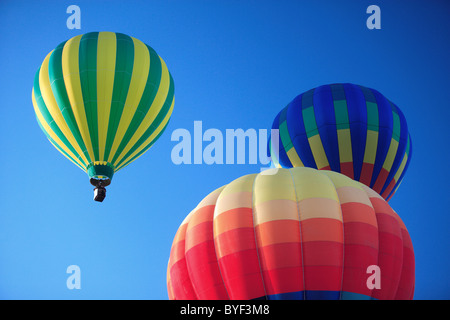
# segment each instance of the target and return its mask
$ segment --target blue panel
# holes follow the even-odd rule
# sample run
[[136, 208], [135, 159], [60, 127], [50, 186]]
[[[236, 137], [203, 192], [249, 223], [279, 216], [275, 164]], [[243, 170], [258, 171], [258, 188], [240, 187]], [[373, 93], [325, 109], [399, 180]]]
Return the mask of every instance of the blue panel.
[[250, 300], [268, 300], [266, 296], [261, 296], [263, 297], [260, 297], [252, 299]]
[[299, 291], [297, 292], [293, 292], [285, 293], [270, 295], [267, 297], [269, 301], [270, 300], [304, 300], [305, 296], [305, 292], [303, 291]]
[[337, 134], [335, 113], [334, 104], [331, 88], [328, 84], [324, 86], [321, 86], [316, 89], [313, 97], [314, 111], [316, 122], [323, 147], [332, 171], [341, 172], [340, 168], [339, 147]]
[[316, 291], [308, 290], [305, 292], [306, 300], [339, 300], [341, 292], [339, 291]]
[[351, 142], [352, 146], [352, 151], [354, 174], [354, 180], [359, 181], [364, 157], [367, 133], [367, 109], [364, 95], [360, 87], [352, 84], [344, 84], [344, 89], [347, 100], [347, 104], [350, 127]]
[[375, 90], [371, 89], [376, 99], [378, 107], [379, 123], [379, 131], [377, 149], [374, 167], [370, 187], [373, 187], [378, 176], [381, 170], [387, 155], [391, 141], [392, 136], [393, 120], [392, 110], [391, 106], [389, 102], [382, 94]]
[[350, 292], [343, 292], [345, 291], [341, 292], [341, 300], [376, 300], [376, 299], [366, 295]]
[[334, 291], [316, 290], [308, 290], [306, 291], [302, 291], [292, 292], [270, 295], [266, 297], [262, 297], [252, 300], [265, 300], [263, 299], [272, 300], [377, 300], [370, 296], [349, 292]]

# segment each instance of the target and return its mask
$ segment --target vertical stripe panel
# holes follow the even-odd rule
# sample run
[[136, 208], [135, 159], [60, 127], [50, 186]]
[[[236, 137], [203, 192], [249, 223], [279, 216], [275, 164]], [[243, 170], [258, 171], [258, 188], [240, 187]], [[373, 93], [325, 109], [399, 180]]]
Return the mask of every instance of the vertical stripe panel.
[[371, 89], [372, 92], [375, 97], [378, 107], [379, 127], [379, 131], [377, 149], [373, 172], [371, 182], [369, 186], [373, 187], [382, 169], [384, 161], [388, 153], [389, 148], [391, 144], [393, 128], [393, 120], [392, 109], [388, 100], [382, 95], [378, 91]]
[[97, 64], [97, 90], [98, 132], [99, 156], [98, 161], [106, 161], [105, 156], [106, 141], [108, 129], [108, 125], [110, 114], [112, 97], [114, 85], [114, 80], [116, 60], [117, 42], [115, 33], [109, 32], [100, 32], [98, 39]]
[[66, 124], [69, 129], [71, 134], [78, 144], [88, 160], [91, 160], [93, 155], [89, 154], [89, 153], [78, 128], [66, 90], [65, 81], [63, 77], [62, 60], [62, 54], [65, 43], [64, 41], [55, 49], [50, 57], [48, 66], [49, 80], [54, 98], [60, 110]]
[[98, 136], [98, 122], [97, 99], [97, 62], [98, 40], [98, 32], [84, 34], [81, 38], [79, 48], [79, 68], [80, 80], [87, 122], [93, 151], [94, 155], [94, 159], [99, 159]]
[[368, 195], [376, 214], [378, 229], [379, 244], [378, 263], [381, 273], [381, 288], [373, 291], [372, 297], [381, 300], [390, 300], [395, 299], [395, 297], [399, 283], [402, 270], [403, 258], [403, 239], [400, 225], [397, 220], [396, 215], [387, 203], [378, 193], [363, 185], [364, 189]]
[[[344, 89], [347, 100], [347, 105], [350, 125], [350, 129], [354, 175], [355, 181], [360, 179], [366, 145], [367, 129], [367, 110], [365, 104], [364, 94], [358, 86], [350, 84], [343, 84]], [[360, 104], [364, 102], [364, 106]]]
[[191, 216], [186, 229], [185, 248], [186, 262], [190, 278], [194, 289], [198, 298], [202, 300], [209, 299], [219, 300], [228, 299], [228, 295], [224, 285], [218, 264], [214, 245], [213, 226], [213, 222], [215, 206], [220, 191], [216, 190], [207, 196], [197, 207]]
[[80, 166], [86, 168], [87, 164], [81, 158], [65, 137], [51, 117], [40, 94], [40, 90], [38, 80], [38, 72], [36, 75], [35, 81], [35, 85], [32, 91], [32, 99], [33, 105], [38, 122], [47, 135], [51, 138], [54, 143], [56, 144]]
[[50, 83], [48, 70], [49, 66], [49, 60], [53, 50], [44, 60], [41, 66], [39, 74], [39, 87], [41, 91], [43, 101], [52, 119], [55, 121], [56, 125], [63, 134], [65, 138], [69, 141], [70, 145], [75, 149], [77, 153], [82, 159], [86, 163], [90, 162], [86, 156], [85, 152], [81, 148], [73, 136], [70, 130], [65, 121], [63, 116], [53, 95]]
[[134, 44], [132, 40], [129, 36], [120, 33], [116, 33], [116, 62], [115, 69], [113, 93], [111, 107], [111, 111], [109, 116], [107, 137], [106, 140], [106, 146], [104, 159], [108, 159], [107, 161], [111, 163], [112, 158], [115, 154], [115, 149], [112, 148], [116, 138], [116, 134], [122, 116], [130, 85], [132, 73], [134, 66]]
[[[303, 265], [304, 271], [304, 285], [306, 292], [306, 299], [324, 298], [329, 299], [339, 299], [339, 295], [342, 285], [343, 259], [343, 234], [342, 215], [336, 191], [332, 182], [329, 177], [310, 168], [292, 168], [291, 171], [295, 187], [296, 197], [298, 203], [300, 226], [302, 241]], [[317, 295], [317, 291], [329, 291], [324, 295]]]
[[86, 114], [81, 87], [79, 65], [79, 47], [82, 34], [67, 41], [64, 46], [62, 53], [62, 69], [65, 85], [65, 89], [77, 126], [85, 146], [87, 147], [90, 162], [94, 161], [94, 154], [87, 122]]
[[297, 206], [292, 177], [288, 170], [273, 171], [260, 175], [255, 179], [253, 203], [254, 209], [254, 220], [257, 244], [261, 269], [263, 276], [265, 289], [269, 299], [278, 298], [280, 293], [304, 291], [300, 229]]
[[372, 295], [372, 290], [367, 287], [367, 266], [378, 264], [378, 252], [379, 248], [378, 229], [377, 221], [374, 210], [368, 196], [362, 187], [360, 183], [337, 174], [333, 172], [324, 172], [332, 180], [338, 195], [343, 217], [344, 231], [344, 263], [342, 292], [341, 299], [348, 299], [346, 293], [350, 292], [358, 294], [368, 298]]
[[186, 234], [187, 226], [193, 212], [191, 212], [184, 220], [176, 232], [172, 245], [168, 265], [168, 272], [170, 273], [171, 287], [173, 294], [177, 300], [195, 300], [198, 298], [196, 294], [190, 278], [186, 262], [185, 250]]
[[339, 156], [339, 149], [334, 105], [331, 87], [328, 84], [317, 88], [314, 93], [313, 100], [315, 118], [320, 137], [329, 167], [336, 172], [341, 172]]
[[266, 296], [260, 268], [258, 253], [255, 240], [255, 233], [253, 223], [253, 213], [252, 204], [253, 186], [256, 175], [249, 175], [236, 179], [224, 188], [218, 198], [214, 216], [214, 236], [217, 256], [221, 273], [230, 299], [254, 299]]

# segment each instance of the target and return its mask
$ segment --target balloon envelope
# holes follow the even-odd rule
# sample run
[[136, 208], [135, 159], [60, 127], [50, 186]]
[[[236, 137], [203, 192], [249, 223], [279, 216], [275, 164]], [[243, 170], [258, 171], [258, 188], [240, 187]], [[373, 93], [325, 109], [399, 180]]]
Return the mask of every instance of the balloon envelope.
[[301, 94], [291, 101], [275, 118], [271, 129], [279, 129], [279, 150], [278, 155], [269, 140], [269, 152], [276, 167], [282, 167], [286, 168], [302, 166], [335, 171], [346, 175], [365, 184], [389, 200], [397, 189], [405, 173], [411, 158], [412, 147], [406, 119], [399, 108], [376, 90], [353, 84], [346, 83], [320, 86]]
[[175, 235], [168, 264], [167, 277], [169, 299], [381, 299], [412, 299], [414, 291], [414, 254], [411, 239], [405, 226], [399, 217], [379, 194], [364, 185], [336, 172], [300, 167], [288, 169], [270, 169], [259, 174], [243, 176], [209, 194], [198, 205], [184, 220]]
[[88, 174], [91, 179], [110, 181], [115, 173], [143, 154], [161, 135], [168, 123], [174, 104], [174, 83], [165, 63], [152, 48], [139, 40], [121, 33], [105, 32], [93, 32], [76, 36], [62, 43], [49, 53], [36, 73], [32, 93], [32, 99], [38, 123], [50, 141], [60, 152]]

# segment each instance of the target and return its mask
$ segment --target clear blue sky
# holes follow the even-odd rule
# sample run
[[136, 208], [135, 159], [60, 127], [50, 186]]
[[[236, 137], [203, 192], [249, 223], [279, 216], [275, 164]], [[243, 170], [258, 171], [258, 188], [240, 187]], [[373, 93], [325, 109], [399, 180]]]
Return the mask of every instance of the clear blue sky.
[[[174, 1], [23, 1], [1, 0], [0, 5], [0, 100], [0, 299], [167, 299], [166, 268], [173, 237], [183, 219], [209, 192], [245, 174], [258, 172], [262, 165], [174, 165], [171, 160], [171, 151], [177, 142], [171, 141], [171, 133], [180, 127], [193, 131], [194, 121], [203, 121], [203, 129], [268, 129], [278, 111], [298, 94], [319, 85], [337, 82], [352, 82], [379, 90], [402, 109], [407, 119], [413, 143], [413, 157], [403, 182], [390, 204], [403, 219], [412, 237], [416, 260], [416, 299], [450, 299], [448, 172], [445, 166], [449, 159], [450, 75], [449, 47], [450, 43], [450, 3], [446, 1], [274, 1]], [[104, 203], [94, 202], [87, 175], [60, 154], [46, 139], [36, 122], [31, 100], [31, 90], [35, 72], [48, 52], [66, 39], [91, 31], [115, 31], [133, 36], [152, 46], [166, 62], [175, 82], [175, 107], [171, 121], [164, 134], [146, 154], [115, 175]], [[373, 3], [381, 7], [381, 30], [368, 30], [366, 8]], [[76, 3], [81, 9], [81, 30], [68, 30], [66, 7]], [[81, 269], [81, 290], [68, 290], [66, 267], [77, 264]]]

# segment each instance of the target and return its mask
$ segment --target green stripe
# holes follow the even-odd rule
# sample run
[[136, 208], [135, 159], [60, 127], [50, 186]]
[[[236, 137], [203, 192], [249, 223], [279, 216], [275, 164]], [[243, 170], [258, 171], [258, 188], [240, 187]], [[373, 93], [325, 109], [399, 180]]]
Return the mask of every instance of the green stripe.
[[366, 101], [367, 115], [367, 130], [370, 130], [378, 132], [379, 130], [379, 121], [378, 110], [378, 106], [377, 104], [372, 102]]
[[392, 105], [393, 104], [391, 104], [393, 116], [393, 127], [392, 138], [396, 140], [398, 143], [400, 140], [400, 128], [401, 124], [400, 123], [400, 119], [398, 113], [397, 113]]
[[78, 167], [84, 171], [86, 170], [78, 164], [75, 159], [65, 152], [51, 137], [45, 130], [43, 126], [37, 117], [36, 115], [36, 119], [41, 129], [44, 133], [48, 140], [52, 142], [55, 147], [68, 158], [72, 160]]
[[116, 48], [116, 59], [114, 81], [113, 91], [111, 105], [105, 149], [104, 159], [108, 159], [121, 118], [128, 93], [128, 91], [130, 84], [134, 61], [134, 44], [132, 39], [128, 36], [120, 33], [116, 33], [116, 39], [117, 43]]
[[49, 60], [49, 78], [53, 95], [65, 121], [74, 138], [88, 161], [91, 162], [89, 154], [78, 127], [68, 96], [63, 76], [62, 63], [62, 53], [66, 42], [63, 42], [54, 50]]
[[125, 134], [123, 138], [118, 147], [117, 151], [112, 160], [112, 163], [114, 163], [127, 145], [130, 141], [134, 134], [137, 130], [148, 112], [159, 90], [160, 84], [161, 83], [162, 69], [161, 61], [159, 57], [155, 51], [151, 47], [145, 46], [148, 48], [150, 57], [150, 64], [148, 76], [147, 81], [138, 106], [135, 113]]
[[[170, 84], [167, 96], [163, 106], [155, 119], [139, 140], [137, 142], [127, 153], [122, 159], [116, 166], [117, 168], [125, 160], [149, 138], [151, 134], [153, 134], [158, 127], [162, 122], [168, 113], [172, 104], [174, 97], [174, 83], [172, 78], [169, 73], [170, 79]], [[150, 144], [158, 139], [154, 138]], [[160, 134], [156, 135], [159, 137]]]
[[287, 126], [287, 121], [283, 121], [279, 126], [279, 132], [282, 143], [284, 148], [286, 152], [290, 150], [291, 149], [293, 145], [291, 140], [289, 134]]
[[99, 159], [98, 140], [97, 97], [97, 54], [98, 32], [93, 32], [83, 35], [80, 41], [79, 54], [79, 67], [81, 88], [84, 104], [87, 122], [88, 127], [95, 159]]
[[335, 113], [336, 123], [336, 128], [337, 130], [342, 129], [347, 129], [349, 128], [349, 124], [348, 109], [346, 100], [333, 100]]
[[410, 137], [408, 133], [408, 138], [407, 143], [406, 150], [405, 152], [408, 157], [409, 157], [410, 147]]
[[316, 122], [313, 105], [309, 107], [303, 109], [302, 112], [305, 129], [308, 138], [309, 138], [318, 134], [319, 134]]
[[87, 166], [87, 164], [78, 153], [72, 146], [55, 122], [43, 100], [42, 95], [40, 90], [39, 79], [40, 67], [35, 75], [34, 86], [34, 93], [36, 102], [39, 109], [45, 121], [55, 134], [68, 149], [75, 155], [76, 155], [80, 162]]

